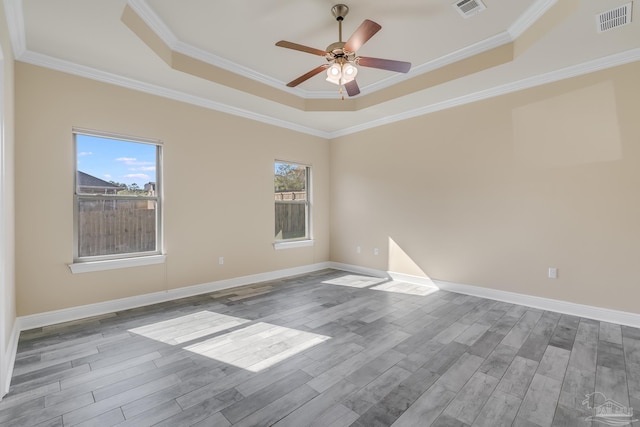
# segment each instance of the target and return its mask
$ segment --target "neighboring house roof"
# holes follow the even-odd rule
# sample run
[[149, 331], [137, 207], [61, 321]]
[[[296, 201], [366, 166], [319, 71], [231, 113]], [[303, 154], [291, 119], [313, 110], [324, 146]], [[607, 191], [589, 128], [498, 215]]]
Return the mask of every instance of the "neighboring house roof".
[[77, 175], [77, 183], [78, 187], [104, 188], [111, 189], [116, 189], [121, 188], [119, 186], [83, 172], [78, 170]]

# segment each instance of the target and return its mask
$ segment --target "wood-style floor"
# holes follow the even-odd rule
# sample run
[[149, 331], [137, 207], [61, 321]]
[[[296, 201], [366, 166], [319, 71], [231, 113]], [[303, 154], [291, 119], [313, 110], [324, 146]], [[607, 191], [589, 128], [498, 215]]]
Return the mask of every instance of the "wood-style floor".
[[594, 407], [604, 403], [610, 408], [640, 408], [640, 330], [633, 328], [442, 291], [429, 293], [422, 287], [331, 270], [248, 286], [25, 332], [21, 336], [10, 392], [0, 403], [0, 426], [150, 426], [367, 426], [590, 426]]

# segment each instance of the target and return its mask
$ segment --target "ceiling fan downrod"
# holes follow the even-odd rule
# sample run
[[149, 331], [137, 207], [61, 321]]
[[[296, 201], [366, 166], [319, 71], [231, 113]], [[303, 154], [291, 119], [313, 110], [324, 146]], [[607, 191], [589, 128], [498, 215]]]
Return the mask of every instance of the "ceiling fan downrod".
[[342, 22], [348, 13], [350, 8], [344, 4], [337, 4], [332, 7], [331, 11], [333, 15], [339, 23], [339, 42], [342, 42]]
[[336, 4], [331, 8], [331, 12], [338, 22], [339, 30], [339, 41], [331, 44], [324, 50], [314, 48], [284, 40], [277, 42], [276, 46], [312, 54], [325, 58], [330, 64], [320, 65], [287, 84], [287, 87], [295, 87], [312, 77], [326, 71], [327, 76], [326, 80], [339, 86], [342, 95], [344, 89], [349, 96], [356, 96], [361, 92], [355, 79], [358, 69], [355, 65], [398, 72], [407, 73], [411, 67], [411, 63], [407, 62], [369, 57], [361, 57], [356, 55], [356, 51], [381, 29], [380, 25], [373, 21], [365, 19], [346, 42], [342, 41], [342, 22], [349, 11], [349, 7], [344, 4]]

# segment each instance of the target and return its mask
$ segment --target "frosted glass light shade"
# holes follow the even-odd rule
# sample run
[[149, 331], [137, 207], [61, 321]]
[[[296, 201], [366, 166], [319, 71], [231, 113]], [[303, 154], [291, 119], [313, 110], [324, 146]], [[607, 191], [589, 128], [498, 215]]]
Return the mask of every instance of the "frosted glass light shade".
[[350, 63], [343, 64], [333, 63], [327, 70], [327, 76], [326, 80], [337, 85], [342, 85], [351, 81], [355, 78], [358, 72], [358, 69]]
[[343, 65], [342, 72], [342, 79], [343, 83], [347, 83], [355, 79], [356, 76], [358, 72], [358, 70], [356, 67], [349, 63]]

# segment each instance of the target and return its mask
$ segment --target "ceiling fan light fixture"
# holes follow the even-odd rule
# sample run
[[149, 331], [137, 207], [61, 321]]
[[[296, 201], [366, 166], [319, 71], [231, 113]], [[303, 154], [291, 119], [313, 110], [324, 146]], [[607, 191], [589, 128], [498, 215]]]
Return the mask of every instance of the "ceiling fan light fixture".
[[341, 64], [335, 63], [327, 69], [327, 76], [326, 81], [330, 82], [337, 85], [343, 85], [354, 80], [359, 70], [351, 63]]
[[355, 66], [350, 63], [346, 63], [348, 64], [343, 65], [343, 83], [347, 83], [353, 80], [356, 76], [358, 72], [358, 70]]
[[[397, 72], [407, 73], [411, 67], [411, 63], [407, 62], [367, 57], [356, 56], [356, 51], [383, 27], [378, 24], [366, 18], [345, 43], [342, 39], [342, 22], [350, 9], [345, 4], [337, 4], [332, 8], [332, 12], [338, 23], [338, 41], [331, 44], [324, 50], [314, 48], [282, 40], [276, 43], [277, 46], [311, 54], [325, 58], [329, 63], [317, 67], [290, 82], [285, 86], [293, 88], [326, 70], [326, 81], [339, 86], [341, 95], [345, 89], [349, 96], [356, 96], [361, 92], [355, 79], [358, 72], [358, 66], [368, 67]], [[465, 2], [472, 1], [480, 2], [482, 0], [456, 0]]]
[[334, 63], [334, 64], [330, 66], [327, 70], [327, 76], [326, 80], [337, 85], [340, 85], [341, 83], [342, 72], [341, 67], [339, 64]]

